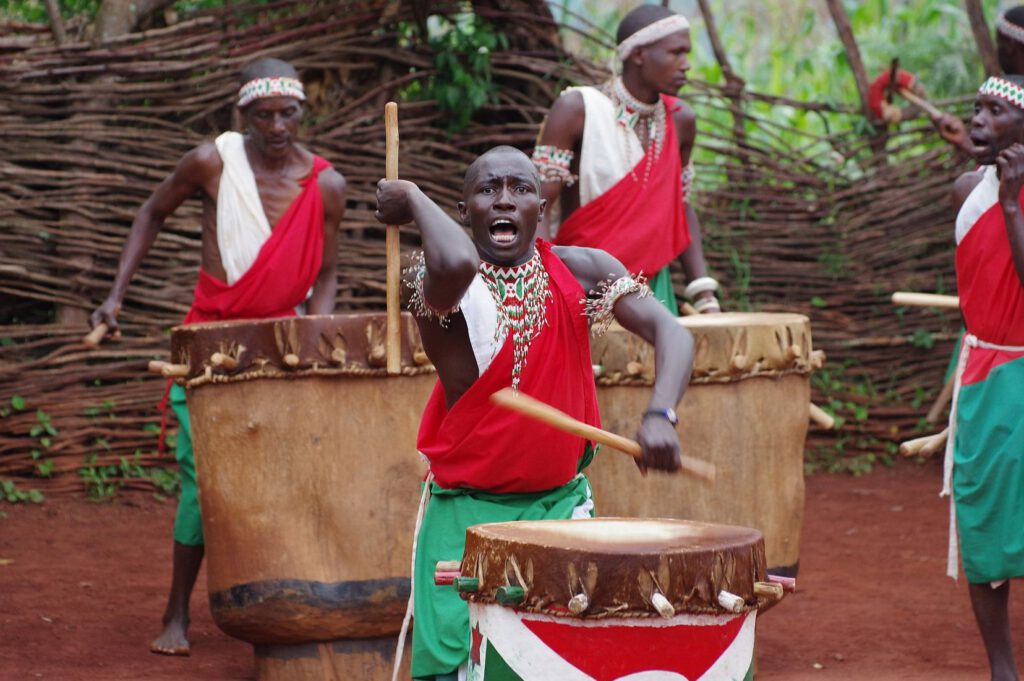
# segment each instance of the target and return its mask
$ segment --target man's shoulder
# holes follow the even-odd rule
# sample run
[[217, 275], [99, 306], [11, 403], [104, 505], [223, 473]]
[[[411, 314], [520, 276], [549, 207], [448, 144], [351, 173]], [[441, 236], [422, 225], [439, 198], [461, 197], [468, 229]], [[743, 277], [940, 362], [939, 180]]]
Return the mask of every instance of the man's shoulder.
[[219, 152], [214, 142], [205, 142], [195, 147], [185, 154], [181, 162], [197, 170], [201, 170], [210, 173], [219, 173], [223, 167], [223, 162]]
[[696, 123], [697, 119], [696, 114], [692, 108], [681, 99], [677, 99], [671, 115], [676, 128], [678, 138], [681, 145], [691, 144], [696, 135], [697, 125]]
[[344, 176], [332, 166], [327, 166], [322, 170], [318, 176], [318, 181], [322, 192], [333, 192], [343, 194], [347, 187], [347, 182]]
[[612, 255], [601, 249], [577, 246], [554, 245], [551, 252], [561, 260], [585, 290], [590, 290], [607, 277], [621, 275], [625, 270], [624, 266]]
[[984, 169], [980, 168], [975, 170], [966, 172], [962, 174], [954, 181], [952, 189], [954, 200], [957, 205], [961, 205], [984, 178]]

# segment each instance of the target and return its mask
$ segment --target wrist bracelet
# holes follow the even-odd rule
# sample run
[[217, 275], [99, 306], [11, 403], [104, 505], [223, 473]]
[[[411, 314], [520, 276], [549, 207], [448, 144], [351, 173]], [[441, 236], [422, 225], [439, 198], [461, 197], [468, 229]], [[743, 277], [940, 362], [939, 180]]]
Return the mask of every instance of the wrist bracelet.
[[703, 276], [691, 281], [684, 290], [684, 297], [692, 299], [698, 294], [709, 291], [716, 291], [719, 287], [717, 280], [708, 276]]

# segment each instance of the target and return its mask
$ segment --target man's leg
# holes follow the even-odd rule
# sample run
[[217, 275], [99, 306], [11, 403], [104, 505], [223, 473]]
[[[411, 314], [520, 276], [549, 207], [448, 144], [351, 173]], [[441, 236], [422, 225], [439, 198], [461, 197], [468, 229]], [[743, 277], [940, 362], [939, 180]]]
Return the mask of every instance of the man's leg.
[[152, 652], [171, 655], [190, 655], [190, 644], [187, 638], [187, 629], [190, 621], [189, 612], [189, 603], [204, 553], [204, 545], [190, 546], [174, 541], [172, 582], [167, 605], [162, 619], [163, 630], [151, 645]]
[[204, 554], [204, 542], [198, 498], [190, 423], [185, 401], [184, 390], [175, 384], [170, 392], [170, 405], [178, 419], [180, 427], [176, 445], [176, 454], [181, 476], [181, 491], [174, 528], [174, 545], [172, 565], [172, 581], [167, 605], [162, 620], [164, 629], [151, 645], [151, 652], [172, 655], [190, 655], [190, 644], [186, 637], [189, 623], [189, 603]]
[[1010, 586], [1008, 581], [994, 590], [989, 583], [969, 583], [969, 591], [973, 609], [984, 643], [989, 660], [992, 673], [992, 681], [1019, 681], [1012, 649], [1008, 613], [1008, 605]]

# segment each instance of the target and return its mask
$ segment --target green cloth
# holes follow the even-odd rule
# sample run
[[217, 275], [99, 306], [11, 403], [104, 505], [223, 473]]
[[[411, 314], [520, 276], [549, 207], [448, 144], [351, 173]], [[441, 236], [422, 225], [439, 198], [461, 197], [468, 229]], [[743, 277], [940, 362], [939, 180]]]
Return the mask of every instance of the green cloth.
[[954, 449], [953, 494], [963, 567], [970, 583], [985, 583], [1024, 575], [1024, 437], [1024, 357], [1000, 365], [993, 369], [985, 380], [961, 387], [957, 405], [957, 426]]
[[181, 480], [181, 492], [174, 525], [173, 536], [176, 542], [189, 546], [202, 546], [204, 542], [198, 495], [190, 422], [186, 401], [186, 392], [180, 385], [172, 384], [170, 391], [170, 406], [179, 421], [180, 426], [176, 441], [175, 457], [179, 465]]
[[[464, 551], [466, 530], [470, 526], [483, 523], [543, 519], [566, 519], [583, 514], [593, 516], [590, 484], [582, 473], [563, 486], [546, 492], [513, 494], [495, 494], [469, 489], [446, 489], [432, 483], [431, 494], [417, 540], [415, 563], [415, 585], [412, 657], [412, 675], [414, 679], [427, 679], [451, 673], [467, 661], [470, 647], [469, 615], [467, 606], [452, 586], [434, 586], [435, 563], [444, 560], [461, 560]], [[583, 465], [590, 462], [585, 458]]]
[[661, 302], [674, 316], [679, 316], [679, 310], [674, 289], [672, 283], [669, 266], [666, 266], [656, 274], [649, 280], [648, 284], [652, 291], [655, 298]]

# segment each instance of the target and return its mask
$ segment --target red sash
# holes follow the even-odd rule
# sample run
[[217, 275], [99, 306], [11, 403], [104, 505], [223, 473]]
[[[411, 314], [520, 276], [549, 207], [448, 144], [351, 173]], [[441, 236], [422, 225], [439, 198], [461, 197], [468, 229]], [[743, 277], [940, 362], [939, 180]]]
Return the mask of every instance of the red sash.
[[[956, 250], [957, 285], [962, 313], [967, 331], [988, 343], [1009, 346], [1024, 346], [1024, 292], [1014, 264], [1001, 206], [996, 201], [975, 223], [961, 241]], [[963, 379], [965, 385], [984, 380], [991, 370], [1003, 363], [1018, 358], [1019, 354], [983, 349], [971, 352]]]
[[647, 184], [643, 180], [648, 157], [654, 153], [653, 145], [630, 173], [599, 197], [576, 209], [559, 227], [554, 243], [600, 248], [618, 258], [630, 272], [653, 275], [688, 248], [690, 241], [681, 182], [681, 163], [675, 126], [671, 113], [677, 109], [676, 98], [662, 95], [668, 114], [662, 152], [653, 162]]
[[[511, 385], [513, 358], [512, 340], [510, 335], [488, 368], [448, 411], [442, 386], [438, 381], [426, 407], [418, 435], [418, 448], [429, 460], [436, 482], [444, 488], [473, 488], [497, 493], [542, 491], [559, 487], [574, 478], [586, 441], [508, 411], [489, 402], [490, 394]], [[544, 241], [537, 241], [552, 293], [546, 308], [547, 324], [530, 345], [520, 384], [521, 391], [594, 426], [600, 425], [590, 353], [588, 324], [582, 302], [585, 294], [574, 276]]]
[[318, 275], [322, 264], [324, 211], [322, 198], [317, 179], [320, 172], [331, 165], [325, 160], [315, 155], [311, 174], [299, 183], [304, 187], [274, 227], [253, 264], [232, 286], [201, 270], [194, 293], [193, 304], [183, 323], [243, 319], [261, 319], [294, 316], [294, 308], [304, 300]]

